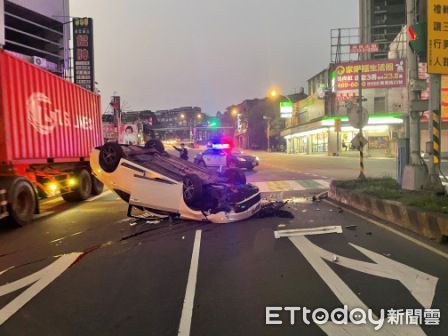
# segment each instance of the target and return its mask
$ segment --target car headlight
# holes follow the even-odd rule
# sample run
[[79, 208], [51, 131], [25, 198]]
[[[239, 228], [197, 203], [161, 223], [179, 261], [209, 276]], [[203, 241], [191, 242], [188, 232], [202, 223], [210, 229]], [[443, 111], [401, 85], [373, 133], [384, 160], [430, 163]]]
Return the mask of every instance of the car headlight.
[[243, 162], [247, 161], [246, 160], [246, 159], [241, 157], [237, 159], [240, 161]]
[[259, 157], [255, 157], [255, 159], [256, 161], [260, 161]]

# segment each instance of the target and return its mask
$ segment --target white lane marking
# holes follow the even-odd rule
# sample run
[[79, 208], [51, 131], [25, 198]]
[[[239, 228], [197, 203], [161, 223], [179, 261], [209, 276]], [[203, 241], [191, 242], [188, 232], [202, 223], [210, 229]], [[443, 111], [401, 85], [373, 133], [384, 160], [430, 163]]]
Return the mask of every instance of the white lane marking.
[[3, 273], [4, 274], [10, 270], [15, 268], [15, 266], [11, 266], [11, 267], [4, 269], [6, 270], [0, 271], [0, 277]]
[[[329, 181], [321, 179], [303, 179], [299, 180], [289, 180], [271, 181], [249, 182], [258, 187], [260, 192], [265, 193], [269, 192], [290, 191], [300, 191], [308, 189], [321, 189], [319, 186], [322, 186], [323, 189], [328, 189], [329, 185]], [[299, 182], [304, 182], [304, 185], [303, 185]]]
[[291, 190], [305, 190], [306, 188], [300, 184], [300, 183], [295, 180], [290, 180], [292, 181], [289, 181], [290, 186], [291, 184]]
[[323, 186], [324, 188], [328, 189], [330, 184], [330, 181], [321, 179], [317, 179], [319, 180], [313, 180]]
[[389, 231], [418, 245], [438, 255], [448, 259], [448, 254], [440, 250], [421, 241], [397, 230], [387, 225], [381, 223], [368, 217], [358, 213], [352, 210], [347, 208], [328, 200], [329, 199], [323, 199], [324, 202], [331, 205], [335, 207], [340, 207], [344, 209], [344, 211], [363, 219], [368, 222]]
[[[303, 255], [314, 269], [337, 297], [342, 304], [347, 305], [349, 309], [360, 308], [367, 312], [368, 308], [365, 304], [344, 282], [331, 268], [324, 260], [329, 252], [322, 249], [311, 243], [306, 236], [297, 236], [288, 238]], [[327, 323], [319, 326], [327, 335], [336, 336], [378, 335], [391, 336], [391, 335], [400, 336], [404, 335], [421, 336], [426, 335], [419, 325], [411, 325], [397, 326], [389, 324], [385, 322], [384, 326], [379, 330], [375, 332], [373, 324], [359, 325], [338, 325], [331, 323]], [[400, 270], [389, 269], [389, 273], [400, 272]], [[397, 265], [409, 267], [397, 262], [393, 262]], [[370, 251], [369, 256], [377, 254]], [[425, 285], [433, 286], [433, 282]], [[322, 251], [326, 252], [322, 256]]]
[[36, 220], [41, 218], [46, 217], [53, 214], [54, 213], [56, 212], [54, 211], [47, 211], [42, 213], [41, 213], [33, 216], [33, 219]]
[[299, 229], [280, 230], [274, 231], [274, 236], [277, 240], [278, 239], [282, 237], [289, 237], [309, 235], [316, 235], [332, 233], [342, 233], [342, 227], [340, 226], [326, 226], [324, 227], [319, 227]]
[[51, 243], [55, 243], [63, 240], [67, 238], [76, 236], [81, 234], [85, 231], [79, 231], [81, 232], [77, 232], [70, 235], [59, 238], [52, 241], [49, 242]]
[[185, 296], [184, 301], [178, 333], [178, 335], [186, 336], [190, 334], [191, 324], [193, 309], [196, 286], [197, 278], [198, 267], [200, 247], [201, 241], [201, 230], [196, 230], [192, 255]]
[[46, 267], [28, 276], [10, 283], [0, 286], [0, 296], [3, 296], [23, 288], [30, 286], [18, 296], [0, 310], [0, 326], [4, 323], [35, 296], [64, 272], [67, 268], [71, 266], [82, 253], [71, 253], [62, 256], [54, 262]]
[[97, 195], [86, 200], [86, 202], [91, 202], [97, 200], [99, 198], [112, 194], [112, 191], [110, 190], [108, 190], [99, 195]]

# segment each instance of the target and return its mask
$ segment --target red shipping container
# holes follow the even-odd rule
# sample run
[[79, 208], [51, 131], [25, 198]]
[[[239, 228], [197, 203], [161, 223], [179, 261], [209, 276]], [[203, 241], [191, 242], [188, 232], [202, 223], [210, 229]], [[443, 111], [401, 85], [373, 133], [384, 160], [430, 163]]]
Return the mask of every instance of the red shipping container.
[[91, 150], [103, 143], [102, 126], [99, 96], [40, 68], [3, 51], [0, 51], [0, 164], [37, 164], [51, 162], [70, 162], [88, 160]]

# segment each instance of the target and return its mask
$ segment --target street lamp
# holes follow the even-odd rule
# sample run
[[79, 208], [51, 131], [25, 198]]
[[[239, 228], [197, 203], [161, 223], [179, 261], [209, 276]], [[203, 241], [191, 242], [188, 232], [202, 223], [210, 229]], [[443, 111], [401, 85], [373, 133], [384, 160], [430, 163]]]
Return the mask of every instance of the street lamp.
[[181, 113], [180, 116], [181, 119], [185, 119], [185, 114], [183, 113]]
[[264, 116], [263, 115], [263, 119], [266, 120], [267, 120], [267, 129], [266, 133], [267, 137], [267, 151], [269, 152], [271, 151], [270, 142], [270, 133], [271, 123], [272, 117]]
[[202, 114], [198, 113], [197, 115], [197, 119], [202, 119]]
[[278, 90], [274, 89], [273, 88], [270, 92], [270, 96], [273, 98], [276, 98], [277, 96], [285, 98], [291, 103], [293, 103], [289, 97], [281, 94]]
[[239, 109], [236, 108], [232, 109], [232, 110], [231, 114], [232, 112], [232, 116], [234, 116], [234, 117], [238, 115], [238, 110]]

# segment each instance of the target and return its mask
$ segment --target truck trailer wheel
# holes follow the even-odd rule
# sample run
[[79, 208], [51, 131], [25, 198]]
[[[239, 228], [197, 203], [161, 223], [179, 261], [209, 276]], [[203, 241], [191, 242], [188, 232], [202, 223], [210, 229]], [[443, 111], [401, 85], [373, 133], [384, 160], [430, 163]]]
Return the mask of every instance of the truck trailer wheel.
[[104, 186], [104, 184], [100, 181], [93, 175], [91, 175], [92, 185], [92, 195], [99, 195], [103, 192]]
[[91, 174], [86, 170], [82, 168], [76, 176], [77, 180], [77, 184], [73, 191], [68, 193], [62, 194], [63, 199], [68, 202], [77, 202], [85, 200], [91, 196], [92, 190], [92, 181]]
[[120, 145], [112, 142], [108, 142], [101, 147], [99, 158], [99, 162], [100, 166], [105, 172], [112, 173], [118, 166], [121, 159], [123, 155], [123, 151]]
[[7, 206], [11, 221], [15, 224], [19, 226], [23, 226], [32, 222], [34, 212], [35, 214], [37, 200], [35, 191], [33, 186], [26, 178], [22, 177], [16, 177], [13, 181], [8, 190], [8, 206]]
[[186, 174], [183, 179], [183, 197], [185, 202], [188, 206], [192, 206], [202, 198], [203, 190], [203, 184], [201, 179], [197, 175], [193, 174]]

